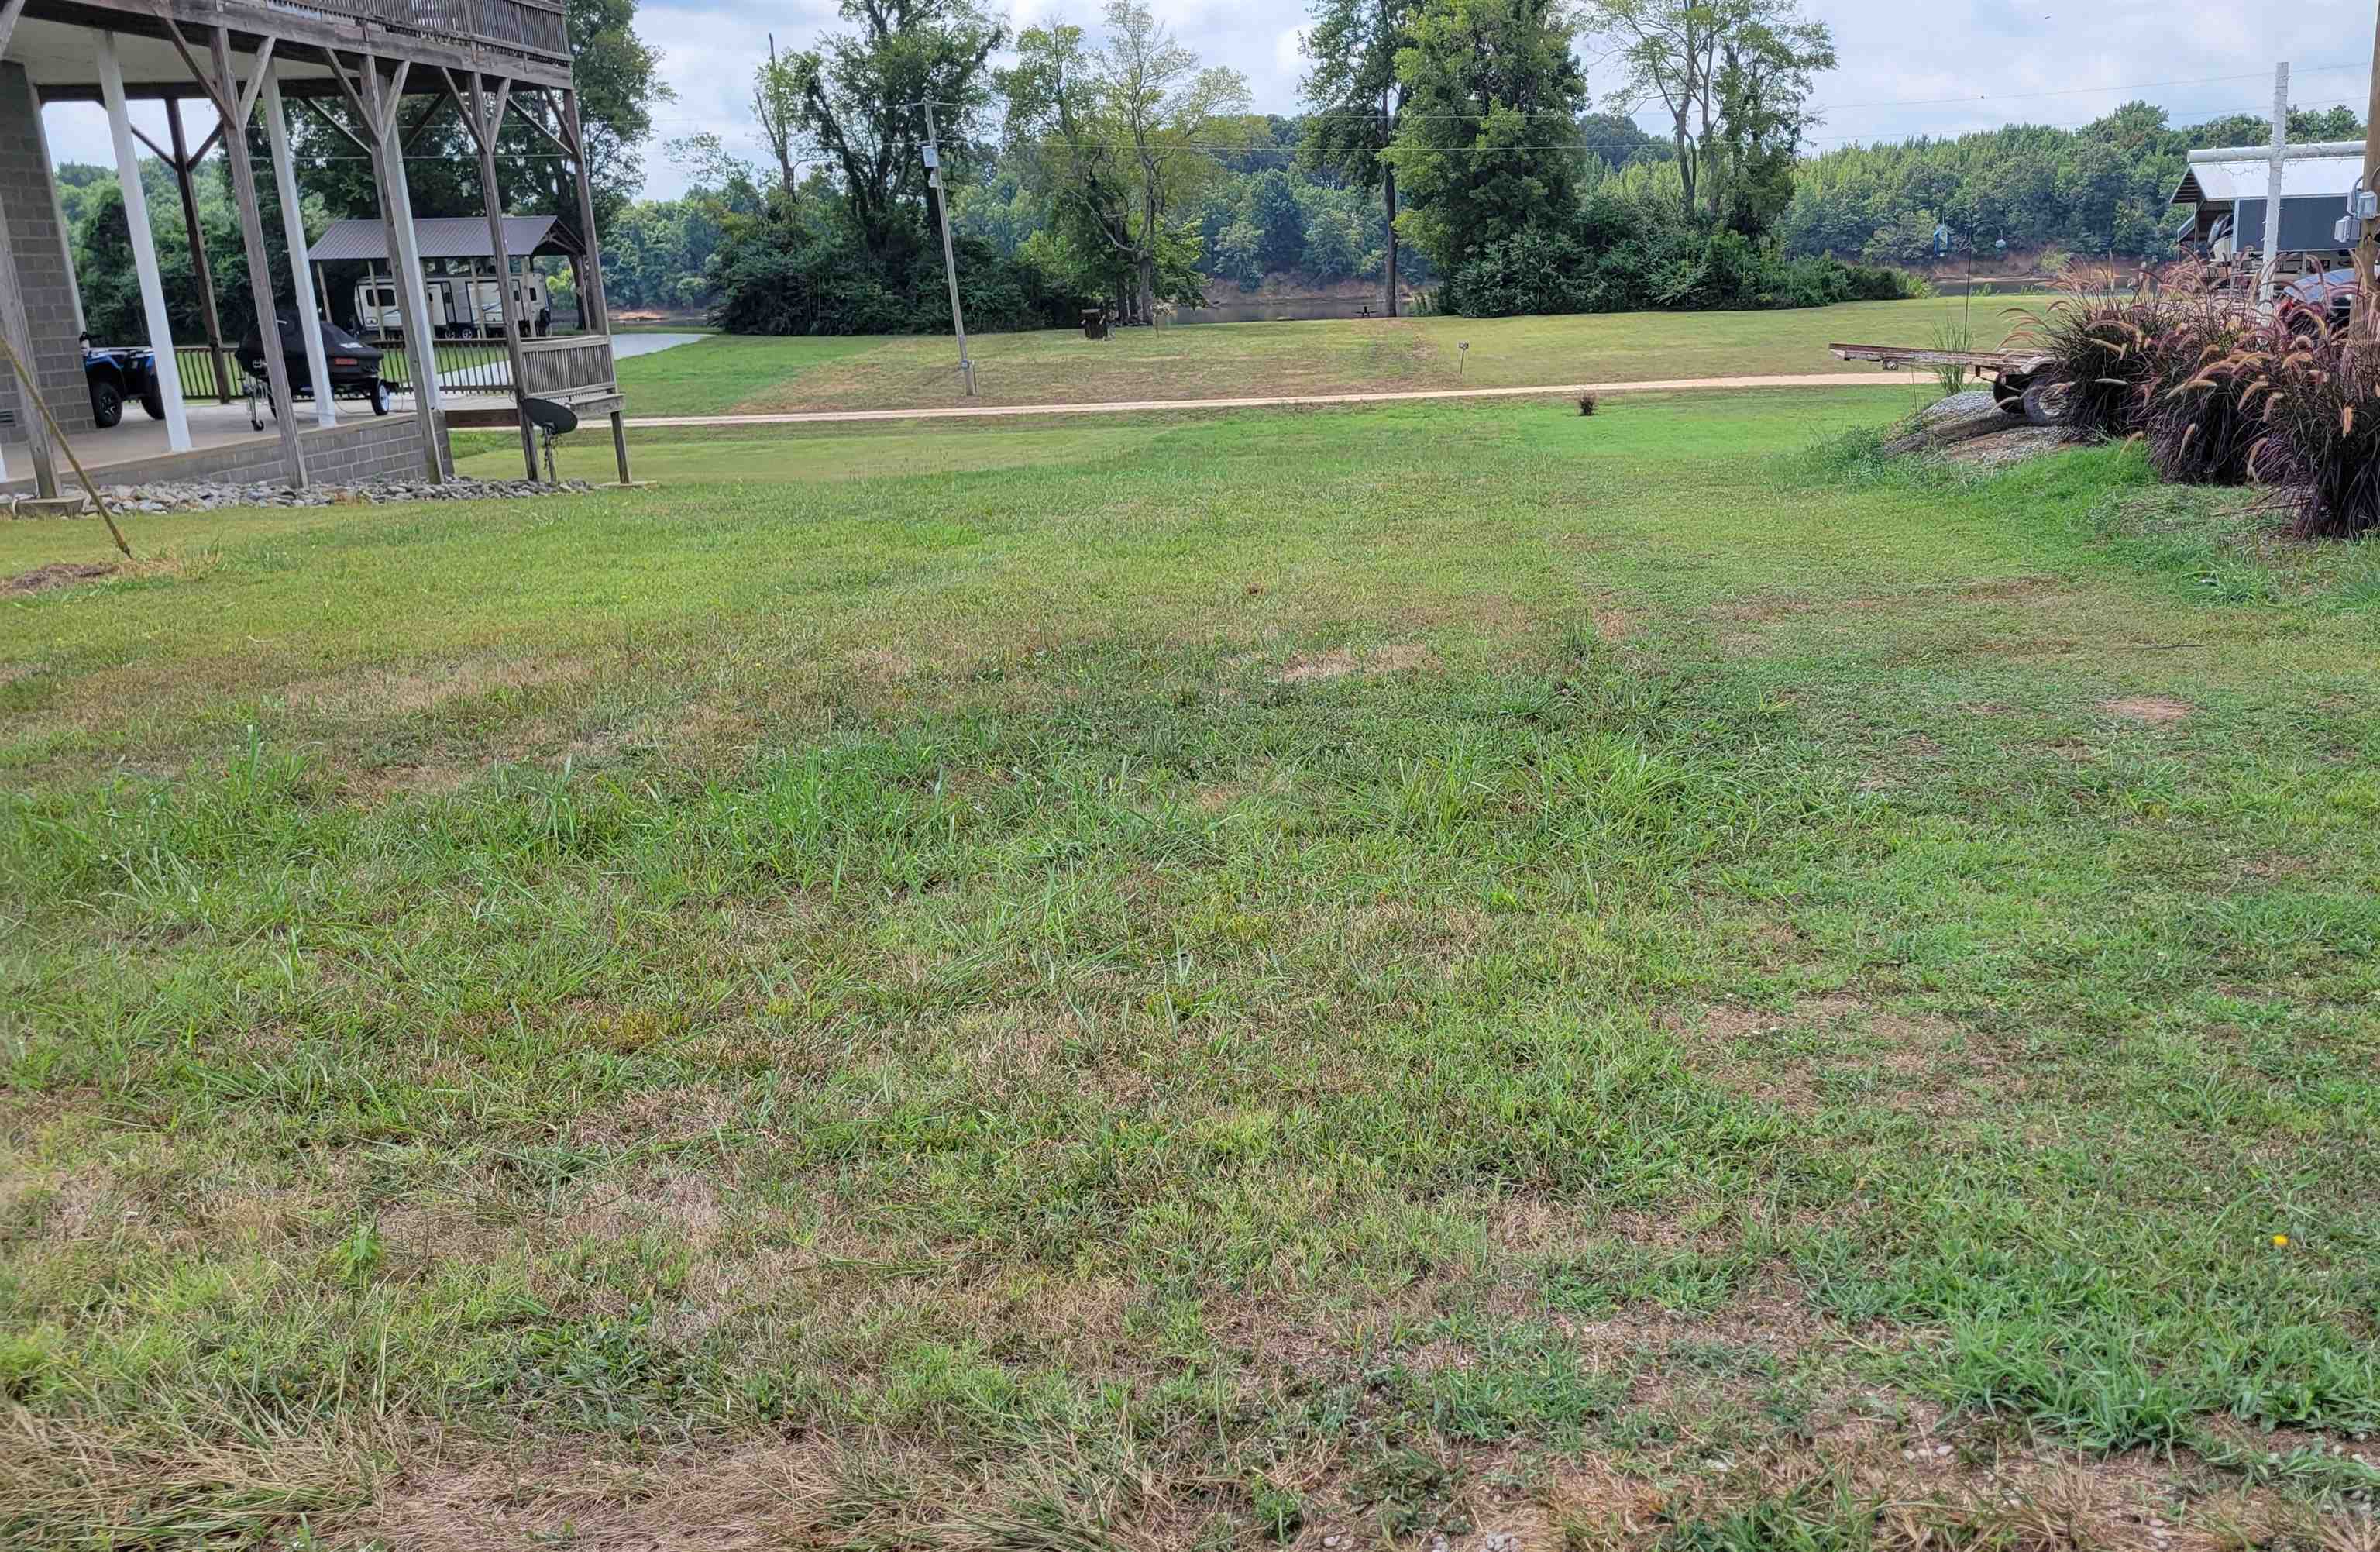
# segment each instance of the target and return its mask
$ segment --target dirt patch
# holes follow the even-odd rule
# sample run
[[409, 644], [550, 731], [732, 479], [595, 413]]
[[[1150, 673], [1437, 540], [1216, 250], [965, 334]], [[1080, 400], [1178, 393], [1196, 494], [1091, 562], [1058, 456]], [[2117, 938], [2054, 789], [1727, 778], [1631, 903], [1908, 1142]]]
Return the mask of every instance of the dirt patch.
[[878, 648], [854, 649], [845, 656], [854, 672], [863, 677], [879, 682], [897, 682], [910, 677], [916, 673], [916, 662], [906, 654]]
[[[1727, 1088], [1799, 1115], [1815, 1114], [1834, 1101], [1868, 1104], [1904, 1113], [1949, 1118], [1977, 1108], [1973, 1087], [1985, 1086], [1998, 1097], [2010, 1097], [2017, 1085], [2003, 1064], [1976, 1034], [1953, 1021], [1932, 1013], [1902, 1014], [1873, 1009], [1855, 997], [1829, 996], [1807, 1000], [1788, 1014], [1722, 1005], [1708, 1009], [1698, 1023], [1680, 1029], [1685, 1064]], [[1861, 1089], [1852, 1099], [1828, 1090], [1843, 1083]]]
[[1302, 655], [1293, 659], [1274, 678], [1275, 683], [1287, 685], [1320, 682], [1358, 675], [1371, 677], [1422, 669], [1434, 660], [1427, 648], [1416, 643], [1395, 643], [1371, 649], [1360, 654], [1345, 647], [1320, 654]]
[[1621, 608], [1598, 607], [1593, 612], [1594, 626], [1598, 639], [1606, 643], [1618, 643], [1627, 638], [1634, 631], [1637, 622], [1633, 615]]
[[120, 569], [114, 563], [91, 563], [82, 564], [55, 563], [18, 576], [0, 585], [0, 592], [14, 596], [27, 595], [113, 576]]
[[2168, 725], [2180, 722], [2193, 714], [2197, 709], [2190, 703], [2163, 697], [2128, 697], [2110, 699], [2098, 703], [2097, 709], [2105, 714], [2150, 725]]

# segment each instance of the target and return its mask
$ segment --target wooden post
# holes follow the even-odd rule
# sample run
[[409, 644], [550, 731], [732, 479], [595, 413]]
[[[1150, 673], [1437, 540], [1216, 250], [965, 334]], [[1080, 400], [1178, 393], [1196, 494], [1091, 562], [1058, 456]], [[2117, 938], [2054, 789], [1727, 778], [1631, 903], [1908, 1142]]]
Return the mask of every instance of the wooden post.
[[[608, 307], [603, 288], [600, 248], [577, 92], [574, 88], [561, 93], [561, 117], [567, 147], [572, 157], [585, 259], [574, 265], [574, 277], [579, 284], [580, 332], [610, 336]], [[623, 411], [615, 408], [609, 414], [619, 483], [625, 487], [633, 483]]]
[[[478, 151], [480, 185], [497, 280], [500, 307], [516, 405], [528, 394], [525, 358], [513, 287], [517, 284], [512, 273], [495, 160], [495, 148], [512, 83], [501, 79], [492, 96], [485, 90], [482, 75], [474, 70], [469, 77], [468, 116]], [[528, 479], [535, 482], [540, 477], [535, 430], [523, 412], [518, 428]]]
[[600, 247], [576, 89], [562, 92], [563, 115], [574, 165], [577, 199], [581, 226], [580, 236], [586, 258], [579, 271], [586, 283], [580, 296], [581, 332], [609, 334], [608, 307], [603, 286]]
[[261, 103], [265, 114], [268, 142], [292, 276], [293, 302], [307, 355], [318, 426], [334, 427], [337, 416], [307, 249], [303, 218], [289, 151], [285, 107], [277, 78], [277, 66], [266, 65]]
[[420, 431], [425, 467], [433, 480], [452, 478], [437, 381], [434, 333], [429, 322], [426, 292], [395, 121], [409, 64], [400, 60], [392, 78], [383, 84], [374, 55], [358, 55], [352, 79], [347, 63], [331, 55], [335, 82], [370, 139], [361, 143], [371, 158], [386, 237], [392, 282], [401, 290], [405, 344], [413, 380], [417, 423]]
[[[254, 95], [243, 96], [232, 66], [227, 27], [211, 29], [218, 113], [223, 116], [225, 156], [232, 175], [234, 201], [240, 224], [260, 343], [288, 479], [292, 489], [301, 489], [308, 483], [294, 401], [281, 342], [258, 190], [245, 139]], [[270, 57], [260, 56], [256, 67], [261, 71], [270, 70]]]
[[225, 357], [211, 268], [206, 250], [192, 176], [195, 163], [189, 152], [178, 98], [168, 96], [165, 103], [174, 172], [184, 216], [187, 239], [200, 300], [201, 317], [220, 403], [230, 403], [235, 395]]

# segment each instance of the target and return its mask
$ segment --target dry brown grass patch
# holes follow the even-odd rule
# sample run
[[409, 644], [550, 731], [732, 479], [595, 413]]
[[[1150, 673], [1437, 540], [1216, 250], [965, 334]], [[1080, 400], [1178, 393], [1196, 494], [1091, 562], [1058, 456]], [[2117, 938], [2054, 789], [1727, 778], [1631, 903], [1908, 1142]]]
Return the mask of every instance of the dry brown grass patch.
[[1820, 1086], [1828, 1073], [1865, 1069], [1896, 1082], [1868, 1098], [1892, 1110], [1944, 1117], [1965, 1114], [1976, 1107], [1968, 1086], [1981, 1081], [2005, 1096], [2022, 1086], [2007, 1066], [1962, 1025], [1932, 1013], [1905, 1014], [1874, 1009], [1857, 998], [1835, 995], [1807, 1000], [1788, 1014], [1719, 1004], [1680, 1030], [1685, 1064], [1730, 1088], [1804, 1116], [1826, 1108]]
[[2169, 725], [2180, 722], [2193, 714], [2197, 708], [2189, 703], [2165, 697], [2124, 697], [2098, 702], [2097, 709], [2109, 716], [2155, 726]]
[[1274, 678], [1275, 683], [1289, 685], [1320, 682], [1355, 675], [1369, 677], [1420, 670], [1435, 661], [1428, 648], [1416, 643], [1394, 643], [1370, 649], [1360, 653], [1346, 648], [1293, 658]]
[[526, 691], [550, 686], [582, 683], [594, 676], [594, 666], [582, 659], [561, 658], [473, 659], [447, 664], [421, 664], [410, 667], [366, 666], [296, 681], [282, 687], [280, 694], [295, 708], [343, 715], [408, 716], [435, 709], [448, 702], [506, 691]]

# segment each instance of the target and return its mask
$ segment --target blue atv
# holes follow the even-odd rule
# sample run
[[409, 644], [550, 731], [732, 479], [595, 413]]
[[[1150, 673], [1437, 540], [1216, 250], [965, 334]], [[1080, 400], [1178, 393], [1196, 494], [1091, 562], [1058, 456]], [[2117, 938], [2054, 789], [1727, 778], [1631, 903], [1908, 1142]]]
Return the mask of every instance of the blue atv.
[[164, 419], [165, 411], [162, 391], [156, 375], [153, 351], [146, 347], [94, 348], [87, 333], [81, 336], [85, 374], [94, 421], [98, 429], [108, 429], [119, 424], [127, 399], [137, 398], [152, 419]]

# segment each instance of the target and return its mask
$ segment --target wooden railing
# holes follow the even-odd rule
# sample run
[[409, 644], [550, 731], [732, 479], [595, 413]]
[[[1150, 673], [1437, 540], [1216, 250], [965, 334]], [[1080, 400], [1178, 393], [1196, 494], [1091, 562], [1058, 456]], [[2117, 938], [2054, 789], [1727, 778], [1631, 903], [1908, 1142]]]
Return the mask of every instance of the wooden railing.
[[436, 38], [480, 42], [565, 62], [570, 56], [564, 7], [548, 0], [233, 0], [261, 8], [346, 21], [359, 21]]
[[523, 341], [524, 374], [522, 392], [532, 396], [550, 397], [613, 387], [616, 380], [610, 336], [593, 334]]

